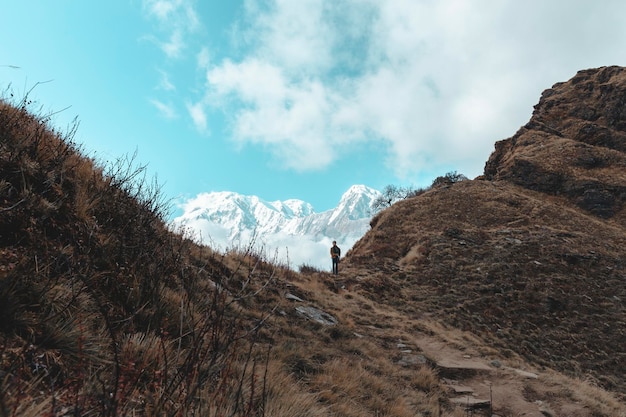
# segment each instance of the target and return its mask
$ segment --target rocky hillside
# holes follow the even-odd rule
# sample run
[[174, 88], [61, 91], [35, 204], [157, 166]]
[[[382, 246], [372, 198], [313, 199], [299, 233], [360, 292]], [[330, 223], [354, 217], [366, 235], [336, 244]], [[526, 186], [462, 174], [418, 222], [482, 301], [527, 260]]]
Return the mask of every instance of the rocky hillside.
[[529, 122], [510, 138], [496, 143], [495, 150], [486, 163], [484, 177], [440, 186], [421, 195], [398, 203], [371, 220], [372, 230], [349, 252], [348, 269], [364, 292], [411, 315], [423, 314], [423, 308], [433, 317], [488, 339], [493, 346], [522, 356], [533, 363], [560, 370], [578, 378], [587, 379], [626, 398], [626, 211], [626, 69], [617, 66], [581, 71], [569, 81], [557, 84], [543, 93]]
[[608, 67], [595, 70], [581, 71], [567, 83], [559, 83], [543, 92], [540, 102], [536, 106], [531, 120], [511, 138], [496, 144], [496, 149], [485, 165], [485, 178], [491, 180], [505, 180], [529, 189], [564, 197], [576, 206], [601, 218], [612, 219], [626, 226], [624, 204], [626, 196], [626, 73], [622, 67]]
[[[143, 179], [142, 171], [125, 158], [105, 165], [84, 156], [70, 135], [49, 128], [46, 118], [31, 114], [28, 99], [12, 104], [0, 101], [0, 416], [69, 416], [406, 417], [523, 416], [626, 417], [624, 368], [625, 314], [623, 197], [617, 189], [624, 181], [620, 146], [608, 148], [553, 134], [532, 126], [535, 119], [549, 120], [543, 102], [585, 83], [569, 81], [544, 97], [530, 123], [511, 139], [498, 144], [482, 179], [442, 184], [414, 198], [396, 204], [373, 219], [372, 228], [341, 263], [339, 277], [310, 268], [301, 273], [274, 264], [250, 249], [221, 254], [170, 231], [164, 220], [165, 205], [155, 185]], [[590, 79], [617, 86], [623, 70], [612, 68], [580, 73]], [[623, 114], [607, 108], [605, 114], [621, 114], [607, 127], [617, 139]], [[568, 157], [548, 152], [556, 142]], [[601, 131], [609, 118], [595, 118]]]

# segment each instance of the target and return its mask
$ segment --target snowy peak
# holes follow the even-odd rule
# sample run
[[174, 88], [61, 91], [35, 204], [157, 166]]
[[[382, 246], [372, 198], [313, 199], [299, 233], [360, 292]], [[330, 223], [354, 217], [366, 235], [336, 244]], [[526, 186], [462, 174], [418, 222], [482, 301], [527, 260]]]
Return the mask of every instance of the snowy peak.
[[337, 208], [349, 211], [351, 213], [362, 215], [359, 217], [369, 216], [372, 203], [380, 194], [380, 192], [364, 185], [353, 185], [349, 190], [344, 193], [339, 202], [339, 206]]
[[315, 264], [318, 258], [323, 259], [328, 250], [327, 243], [336, 240], [343, 245], [344, 254], [368, 229], [371, 216], [371, 204], [381, 193], [364, 185], [354, 185], [343, 194], [337, 207], [317, 214], [312, 205], [301, 200], [293, 199], [269, 202], [255, 196], [247, 196], [232, 192], [220, 192], [202, 193], [182, 204], [183, 214], [173, 220], [174, 228], [185, 231], [200, 241], [209, 242], [221, 248], [230, 248], [237, 245], [246, 245], [251, 236], [268, 246], [283, 247], [306, 246], [306, 251], [298, 250], [290, 251], [291, 261], [299, 257], [306, 262]]
[[343, 200], [355, 195], [357, 196], [361, 196], [365, 195], [373, 197], [377, 197], [380, 193], [379, 191], [369, 187], [365, 185], [353, 185], [344, 193], [341, 199]]
[[342, 219], [356, 220], [371, 217], [371, 206], [373, 202], [380, 194], [380, 192], [364, 185], [353, 185], [343, 194], [338, 206], [333, 211], [333, 215], [330, 220], [332, 222]]
[[279, 211], [283, 213], [286, 217], [290, 218], [294, 218], [304, 217], [314, 213], [314, 210], [312, 205], [301, 200], [295, 199], [291, 199], [283, 201], [276, 201], [271, 204]]
[[310, 204], [300, 200], [293, 199], [282, 202], [280, 201], [268, 202], [256, 196], [249, 196], [243, 195], [233, 192], [213, 192], [209, 193], [202, 193], [193, 198], [186, 201], [182, 206], [184, 212], [182, 216], [178, 217], [175, 221], [201, 217], [222, 223], [224, 218], [243, 217], [252, 216], [263, 222], [269, 218], [277, 215], [285, 218], [302, 217], [310, 214], [314, 212], [313, 208]]

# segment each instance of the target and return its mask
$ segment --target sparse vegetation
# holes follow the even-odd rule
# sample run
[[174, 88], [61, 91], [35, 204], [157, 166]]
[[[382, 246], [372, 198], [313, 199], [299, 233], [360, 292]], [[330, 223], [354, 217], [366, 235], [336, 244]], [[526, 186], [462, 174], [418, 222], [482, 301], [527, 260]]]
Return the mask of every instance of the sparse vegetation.
[[[605, 327], [607, 314], [623, 318], [623, 231], [616, 223], [592, 220], [561, 201], [502, 182], [468, 181], [455, 171], [435, 180], [430, 192], [412, 190], [419, 201], [402, 201], [376, 215], [372, 230], [347, 255], [339, 277], [302, 264], [299, 274], [272, 261], [251, 245], [220, 254], [167, 229], [167, 205], [155, 181], [149, 181], [133, 156], [106, 165], [85, 156], [72, 140], [74, 128], [63, 135], [50, 129], [45, 118], [32, 115], [26, 99], [16, 105], [0, 104], [0, 416], [270, 416], [275, 417], [364, 416], [485, 416], [489, 410], [470, 408], [465, 400], [454, 402], [460, 383], [473, 384], [477, 398], [495, 391], [489, 411], [507, 417], [527, 412], [586, 417], [626, 417], [622, 395], [622, 320]], [[335, 319], [337, 324], [321, 324], [298, 307], [314, 308]], [[476, 368], [447, 366], [446, 362], [470, 362]], [[581, 279], [592, 272], [594, 280]], [[453, 187], [439, 186], [463, 181]]]
[[419, 195], [428, 189], [421, 188], [405, 187], [393, 185], [386, 185], [382, 191], [380, 196], [373, 201], [371, 205], [373, 211], [377, 212], [389, 207], [398, 201], [415, 196]]
[[311, 274], [323, 272], [317, 267], [309, 264], [304, 264], [300, 265], [299, 270], [300, 273], [309, 275]]
[[246, 279], [251, 280], [256, 271], [250, 270], [247, 277], [226, 268], [217, 255], [167, 231], [164, 222], [165, 205], [156, 186], [145, 181], [144, 168], [133, 169], [129, 160], [121, 160], [106, 168], [83, 156], [70, 137], [49, 130], [45, 122], [28, 113], [26, 100], [21, 107], [0, 103], [0, 175], [2, 182], [0, 229], [0, 304], [2, 311], [2, 389], [1, 408], [8, 415], [48, 415], [71, 414], [127, 415], [138, 412], [155, 415], [184, 414], [212, 408], [218, 415], [224, 407], [237, 411], [235, 415], [248, 415], [262, 395], [262, 384], [253, 385], [254, 391], [244, 397], [244, 390], [258, 378], [259, 360], [253, 350], [260, 326], [250, 327], [235, 307], [237, 301], [258, 290], [252, 285], [240, 285]]
[[429, 187], [423, 187], [417, 188], [409, 186], [386, 185], [382, 191], [381, 195], [372, 202], [372, 209], [374, 212], [378, 212], [393, 205], [395, 203], [402, 200], [418, 196], [437, 186], [448, 184], [451, 184], [469, 179], [465, 175], [457, 173], [456, 171], [452, 171], [436, 178]]
[[462, 181], [469, 180], [466, 176], [455, 171], [451, 171], [442, 176], [437, 177], [431, 184], [431, 188], [433, 188], [442, 185], [447, 185], [455, 183]]

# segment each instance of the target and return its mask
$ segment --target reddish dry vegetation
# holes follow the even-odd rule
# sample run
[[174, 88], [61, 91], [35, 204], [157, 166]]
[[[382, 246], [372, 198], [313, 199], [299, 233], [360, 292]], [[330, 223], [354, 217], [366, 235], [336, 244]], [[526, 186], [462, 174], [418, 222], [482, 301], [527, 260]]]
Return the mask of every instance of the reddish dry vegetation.
[[[157, 186], [143, 177], [143, 169], [124, 159], [105, 166], [85, 156], [67, 134], [52, 131], [44, 118], [30, 114], [27, 103], [0, 106], [0, 416], [136, 416], [407, 416], [523, 415], [625, 416], [626, 283], [624, 278], [626, 71], [618, 67], [581, 71], [574, 79], [545, 91], [530, 122], [511, 138], [498, 143], [481, 178], [438, 186], [383, 211], [372, 220], [372, 230], [348, 253], [338, 280], [324, 272], [297, 273], [267, 261], [263, 254], [246, 252], [218, 254], [167, 229], [166, 209]], [[471, 385], [477, 401], [489, 396], [486, 379], [494, 400], [483, 410], [467, 410], [470, 400], [454, 398], [460, 384]], [[320, 323], [306, 313], [319, 309], [337, 324]]]

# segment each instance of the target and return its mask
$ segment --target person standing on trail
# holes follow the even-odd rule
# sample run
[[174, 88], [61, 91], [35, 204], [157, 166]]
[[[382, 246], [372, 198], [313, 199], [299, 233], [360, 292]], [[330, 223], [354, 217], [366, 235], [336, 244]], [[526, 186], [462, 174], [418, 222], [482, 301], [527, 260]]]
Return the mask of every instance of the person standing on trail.
[[336, 241], [333, 241], [333, 245], [330, 249], [330, 253], [332, 260], [332, 270], [334, 275], [338, 274], [338, 266], [340, 258], [341, 253], [341, 249], [337, 246]]

